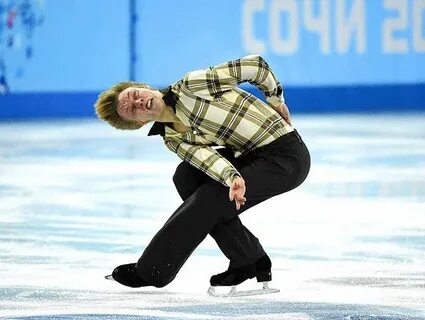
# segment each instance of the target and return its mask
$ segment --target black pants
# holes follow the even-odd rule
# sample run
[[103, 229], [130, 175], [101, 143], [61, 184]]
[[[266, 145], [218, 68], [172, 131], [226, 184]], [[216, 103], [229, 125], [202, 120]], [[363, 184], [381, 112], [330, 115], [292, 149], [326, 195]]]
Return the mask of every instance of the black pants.
[[246, 185], [246, 204], [236, 211], [235, 204], [228, 199], [229, 188], [222, 185], [188, 163], [183, 162], [178, 166], [173, 179], [177, 189], [184, 202], [172, 215], [151, 241], [138, 261], [137, 268], [138, 275], [150, 284], [157, 287], [163, 287], [172, 281], [184, 263], [194, 250], [205, 238], [209, 234], [214, 238], [221, 250], [230, 261], [230, 267], [237, 267], [253, 263], [265, 253], [259, 241], [241, 222], [238, 215], [253, 206], [276, 195], [286, 192], [299, 186], [307, 177], [310, 167], [310, 156], [308, 150], [298, 133], [294, 131], [263, 147], [257, 149], [242, 157], [234, 158], [230, 149], [220, 149], [219, 152], [231, 162], [241, 173]]

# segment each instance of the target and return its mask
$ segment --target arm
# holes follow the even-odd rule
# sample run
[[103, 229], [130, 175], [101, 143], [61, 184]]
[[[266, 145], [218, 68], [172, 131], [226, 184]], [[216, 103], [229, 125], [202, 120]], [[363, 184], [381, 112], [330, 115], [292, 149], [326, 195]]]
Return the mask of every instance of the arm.
[[168, 148], [179, 156], [182, 160], [187, 162], [208, 175], [215, 180], [228, 187], [232, 186], [233, 179], [237, 176], [241, 177], [241, 174], [237, 170], [230, 162], [211, 147], [203, 145], [193, 145], [182, 141], [176, 138], [166, 138], [165, 143]]
[[258, 87], [265, 95], [267, 101], [272, 108], [281, 115], [288, 124], [291, 125], [291, 121], [288, 107], [286, 106], [283, 94], [283, 87], [278, 81], [276, 77], [266, 61], [260, 55], [253, 55], [229, 62], [228, 63], [217, 66], [216, 69], [221, 70], [229, 76], [238, 79], [238, 84], [246, 81]]
[[264, 93], [269, 104], [273, 106], [279, 106], [284, 102], [283, 93], [283, 89], [266, 61], [260, 55], [251, 55], [239, 59], [230, 61], [207, 69], [193, 71], [188, 73], [184, 78], [184, 84], [189, 90], [198, 95], [203, 96], [215, 96], [244, 82], [248, 82], [254, 85]]
[[215, 150], [208, 146], [196, 145], [192, 145], [176, 139], [167, 138], [165, 141], [166, 146], [172, 151], [176, 153], [182, 160], [188, 162], [195, 167], [204, 172], [211, 177], [224, 185], [229, 187], [229, 197], [230, 201], [235, 201], [236, 209], [239, 210], [241, 206], [245, 204], [246, 200], [244, 196], [246, 189], [244, 180], [240, 174], [228, 160], [222, 156]]

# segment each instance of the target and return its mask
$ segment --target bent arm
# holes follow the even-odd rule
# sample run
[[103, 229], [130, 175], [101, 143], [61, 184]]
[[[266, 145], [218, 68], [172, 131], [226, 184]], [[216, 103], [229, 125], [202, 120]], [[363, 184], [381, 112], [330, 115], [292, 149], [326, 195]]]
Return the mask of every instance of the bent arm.
[[188, 162], [195, 167], [208, 175], [215, 180], [228, 187], [230, 187], [234, 178], [241, 175], [237, 170], [230, 162], [211, 147], [202, 145], [194, 145], [175, 139], [168, 139], [170, 138], [164, 140], [167, 147], [176, 154], [184, 161]]
[[251, 55], [227, 62], [208, 69], [198, 70], [190, 72], [184, 77], [184, 85], [191, 91], [199, 95], [205, 95], [214, 96], [232, 88], [244, 82], [248, 82], [254, 85], [263, 92], [268, 102], [274, 106], [279, 105], [284, 102], [282, 85], [280, 84], [272, 70], [266, 61], [260, 55]]

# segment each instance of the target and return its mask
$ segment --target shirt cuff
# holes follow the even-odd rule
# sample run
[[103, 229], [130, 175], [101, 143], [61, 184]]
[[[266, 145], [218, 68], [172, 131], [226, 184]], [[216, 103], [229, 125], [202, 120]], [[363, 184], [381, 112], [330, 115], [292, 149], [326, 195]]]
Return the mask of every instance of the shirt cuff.
[[266, 97], [266, 101], [271, 105], [276, 107], [281, 105], [281, 104], [285, 102], [285, 100], [282, 96], [282, 98], [280, 98], [276, 96], [269, 96], [271, 97]]
[[227, 178], [225, 182], [228, 187], [231, 187], [231, 185], [235, 177], [240, 177], [242, 176], [238, 173], [240, 172], [235, 172], [235, 173], [231, 175]]

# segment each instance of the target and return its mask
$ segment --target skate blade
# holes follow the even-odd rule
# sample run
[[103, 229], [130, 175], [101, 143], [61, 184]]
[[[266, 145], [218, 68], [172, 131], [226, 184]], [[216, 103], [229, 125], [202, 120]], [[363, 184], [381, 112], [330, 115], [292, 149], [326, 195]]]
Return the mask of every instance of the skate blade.
[[115, 281], [112, 276], [113, 275], [107, 275], [106, 274], [105, 279], [110, 280], [111, 280]]
[[268, 287], [268, 283], [263, 283], [263, 287], [260, 289], [248, 290], [244, 290], [238, 291], [236, 287], [236, 286], [231, 287], [231, 289], [229, 292], [225, 293], [218, 292], [215, 287], [211, 287], [208, 289], [208, 293], [210, 296], [217, 297], [234, 297], [251, 296], [268, 294], [281, 292], [280, 291], [279, 289], [270, 288]]

